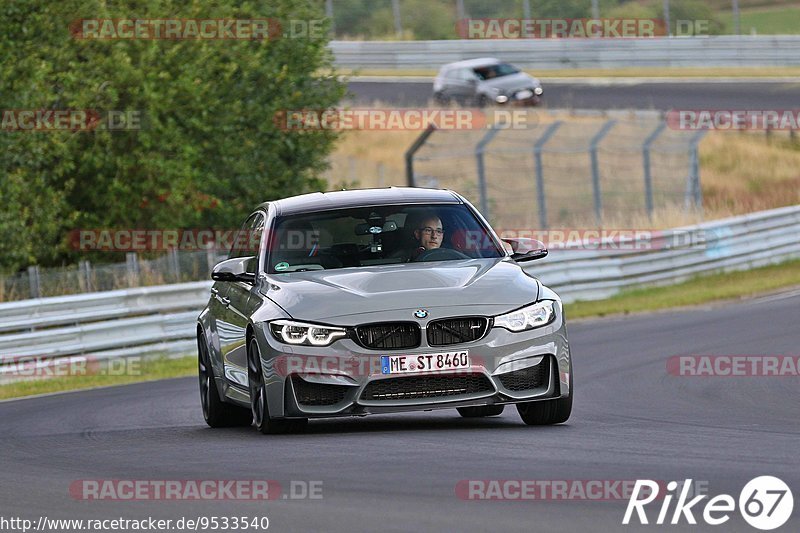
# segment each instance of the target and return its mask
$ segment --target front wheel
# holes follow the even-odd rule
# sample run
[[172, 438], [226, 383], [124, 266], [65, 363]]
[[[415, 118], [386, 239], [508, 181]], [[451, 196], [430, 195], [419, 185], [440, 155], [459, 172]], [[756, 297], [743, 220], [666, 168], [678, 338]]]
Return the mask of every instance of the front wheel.
[[517, 409], [524, 423], [528, 425], [551, 425], [565, 422], [569, 419], [572, 408], [572, 391], [568, 397], [550, 400], [527, 402], [517, 404]]
[[249, 410], [223, 402], [220, 398], [209, 355], [208, 347], [204, 335], [198, 335], [198, 369], [201, 403], [204, 419], [211, 428], [246, 426], [251, 425], [252, 418]]
[[267, 393], [259, 349], [256, 339], [252, 338], [248, 347], [248, 377], [252, 416], [253, 422], [258, 430], [263, 434], [277, 434], [298, 432], [304, 429], [309, 419], [284, 419], [271, 417], [268, 410]]

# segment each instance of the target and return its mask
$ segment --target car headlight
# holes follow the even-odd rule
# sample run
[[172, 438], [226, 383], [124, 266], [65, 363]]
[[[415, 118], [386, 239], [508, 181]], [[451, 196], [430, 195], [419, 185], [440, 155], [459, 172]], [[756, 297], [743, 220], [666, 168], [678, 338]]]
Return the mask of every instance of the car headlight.
[[543, 88], [538, 86], [534, 88], [534, 94], [539, 95], [541, 95], [543, 92]]
[[514, 332], [519, 332], [544, 326], [551, 323], [555, 318], [555, 302], [550, 300], [544, 300], [511, 312], [495, 317], [494, 322], [494, 327], [502, 327]]
[[289, 344], [296, 345], [319, 346], [325, 346], [329, 345], [338, 339], [347, 336], [346, 330], [341, 328], [305, 323], [287, 320], [277, 320], [270, 322], [270, 329], [273, 335], [280, 341]]

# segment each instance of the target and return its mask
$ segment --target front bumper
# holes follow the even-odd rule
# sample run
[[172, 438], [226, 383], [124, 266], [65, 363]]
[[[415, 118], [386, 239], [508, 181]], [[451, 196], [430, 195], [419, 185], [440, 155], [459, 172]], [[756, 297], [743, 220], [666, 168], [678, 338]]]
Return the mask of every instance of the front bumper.
[[538, 88], [538, 95], [534, 90], [536, 89], [528, 89], [514, 92], [510, 94], [501, 94], [494, 97], [495, 104], [496, 103], [503, 106], [535, 106], [541, 103], [543, 94], [542, 88]]
[[[334, 417], [473, 406], [506, 404], [563, 397], [571, 394], [570, 355], [563, 315], [559, 304], [556, 319], [551, 325], [517, 334], [501, 328], [491, 328], [481, 340], [446, 347], [422, 345], [415, 349], [400, 351], [382, 351], [366, 349], [346, 338], [324, 348], [286, 345], [278, 341], [261, 325], [255, 329], [260, 346], [266, 381], [270, 415], [274, 417]], [[456, 351], [469, 350], [471, 368], [420, 374], [381, 374], [381, 355], [418, 355]]]

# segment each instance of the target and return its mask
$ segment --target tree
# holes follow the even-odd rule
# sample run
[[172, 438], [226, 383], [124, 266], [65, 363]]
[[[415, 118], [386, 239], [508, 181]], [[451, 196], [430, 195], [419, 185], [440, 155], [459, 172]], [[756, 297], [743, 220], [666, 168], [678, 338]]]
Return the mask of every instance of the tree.
[[312, 0], [273, 0], [269, 2], [222, 0], [211, 3], [170, 0], [130, 0], [111, 4], [101, 0], [62, 0], [57, 3], [7, 0], [0, 9], [0, 109], [81, 109], [132, 112], [142, 115], [141, 129], [114, 131], [100, 127], [90, 132], [0, 132], [0, 194], [5, 208], [0, 218], [0, 266], [10, 270], [34, 262], [49, 264], [75, 259], [67, 244], [69, 229], [131, 227], [143, 228], [238, 227], [249, 209], [261, 201], [318, 189], [324, 185], [317, 177], [337, 135], [330, 131], [283, 132], [272, 118], [283, 110], [333, 107], [345, 93], [332, 68], [325, 30], [319, 35], [276, 36], [265, 40], [82, 40], [70, 36], [70, 23], [79, 18], [106, 19], [274, 19], [286, 30], [293, 21], [321, 20], [325, 15], [322, 3]]

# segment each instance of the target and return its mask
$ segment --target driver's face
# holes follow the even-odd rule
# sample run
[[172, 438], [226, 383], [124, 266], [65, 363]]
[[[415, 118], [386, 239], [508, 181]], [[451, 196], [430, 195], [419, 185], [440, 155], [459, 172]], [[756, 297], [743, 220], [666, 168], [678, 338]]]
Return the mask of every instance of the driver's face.
[[437, 217], [425, 220], [421, 223], [418, 229], [415, 230], [415, 235], [421, 246], [428, 250], [438, 248], [441, 246], [443, 235], [443, 228], [441, 220]]

